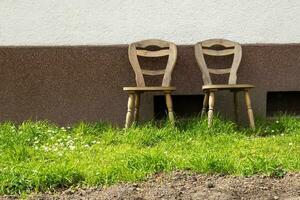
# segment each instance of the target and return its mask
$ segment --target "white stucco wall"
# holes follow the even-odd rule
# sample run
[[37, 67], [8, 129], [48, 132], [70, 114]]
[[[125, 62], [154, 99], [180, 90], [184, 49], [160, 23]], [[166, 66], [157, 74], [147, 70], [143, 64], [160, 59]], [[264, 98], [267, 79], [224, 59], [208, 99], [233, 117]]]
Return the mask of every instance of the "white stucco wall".
[[244, 43], [300, 43], [300, 0], [294, 0], [0, 0], [0, 45], [61, 45], [112, 44], [122, 44], [146, 38], [157, 38], [166, 39], [181, 44], [192, 44], [197, 41], [209, 38], [228, 38]]

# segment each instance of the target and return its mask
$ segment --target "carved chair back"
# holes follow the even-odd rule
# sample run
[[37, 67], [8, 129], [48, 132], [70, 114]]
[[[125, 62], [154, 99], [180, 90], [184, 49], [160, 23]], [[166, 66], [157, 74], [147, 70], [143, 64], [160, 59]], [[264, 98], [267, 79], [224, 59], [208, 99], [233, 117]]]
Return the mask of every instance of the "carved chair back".
[[[138, 87], [144, 87], [146, 86], [144, 78], [144, 75], [148, 75], [152, 76], [159, 75], [163, 75], [162, 86], [166, 87], [170, 86], [171, 80], [171, 75], [174, 67], [176, 63], [177, 55], [177, 48], [175, 44], [170, 42], [165, 41], [156, 39], [152, 39], [148, 40], [145, 40], [133, 43], [129, 45], [128, 54], [130, 62], [135, 74], [136, 83]], [[165, 69], [161, 70], [150, 70], [142, 69], [138, 60], [138, 56], [147, 57], [157, 57], [168, 56], [168, 61]], [[147, 48], [153, 46], [154, 46], [160, 49], [157, 50], [148, 50]]]
[[[229, 77], [228, 84], [236, 84], [237, 78], [237, 71], [241, 61], [242, 55], [242, 50], [241, 45], [235, 42], [229, 40], [219, 39], [209, 39], [211, 40], [207, 40], [197, 43], [195, 46], [195, 56], [198, 64], [202, 73], [202, 77], [203, 79], [204, 85], [208, 85], [212, 84], [212, 82], [210, 74], [214, 74], [218, 75], [223, 74], [228, 74], [229, 72]], [[219, 69], [209, 68], [205, 59], [204, 55], [215, 56], [224, 56], [233, 55], [233, 61], [231, 67], [227, 68]], [[221, 46], [224, 48], [221, 50], [215, 50], [217, 49], [213, 48], [217, 46]]]

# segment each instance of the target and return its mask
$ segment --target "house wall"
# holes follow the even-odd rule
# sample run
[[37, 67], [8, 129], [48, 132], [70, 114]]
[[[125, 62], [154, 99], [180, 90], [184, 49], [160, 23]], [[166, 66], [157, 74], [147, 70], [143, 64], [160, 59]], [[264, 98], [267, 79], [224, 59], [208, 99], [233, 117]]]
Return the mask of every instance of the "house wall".
[[[37, 120], [47, 120], [62, 124], [70, 124], [80, 121], [108, 121], [118, 124], [124, 124], [128, 96], [122, 90], [122, 86], [134, 86], [134, 74], [128, 61], [127, 50], [129, 42], [151, 38], [159, 38], [175, 42], [178, 46], [178, 60], [174, 70], [172, 84], [177, 87], [176, 95], [202, 94], [201, 88], [202, 84], [201, 74], [194, 57], [193, 43], [210, 38], [226, 38], [242, 43], [243, 53], [242, 63], [238, 72], [238, 83], [251, 83], [257, 86], [251, 93], [255, 115], [266, 116], [266, 99], [268, 91], [300, 91], [300, 47], [299, 40], [300, 14], [299, 16], [300, 1], [259, 1], [233, 0], [223, 1], [211, 0], [207, 1], [177, 0], [168, 1], [156, 0], [149, 1], [139, 0], [113, 0], [109, 1], [75, 0], [12, 1], [4, 0], [0, 2], [0, 121], [10, 121], [20, 122], [28, 119]], [[232, 95], [225, 92], [217, 95], [217, 110], [227, 117], [232, 119]], [[158, 94], [145, 94], [142, 98], [141, 120], [153, 119], [153, 96]], [[243, 96], [241, 94], [239, 107], [242, 121], [246, 119]], [[222, 65], [228, 62], [218, 62]]]
[[41, 1], [33, 0], [0, 0], [0, 45], [92, 45], [115, 44], [127, 44], [133, 41], [149, 38], [159, 38], [172, 41], [178, 44], [193, 44], [198, 41], [210, 38], [226, 38], [238, 41], [242, 43], [299, 43], [300, 33], [299, 29], [300, 21], [300, 1], [296, 0], [283, 1], [279, 0], [225, 0], [203, 0], [199, 1], [191, 0], [113, 0], [106, 1], [102, 0], [45, 0]]
[[[123, 125], [125, 118], [127, 102], [127, 94], [122, 91], [122, 86], [135, 86], [134, 74], [127, 57], [127, 45], [112, 46], [46, 47], [0, 47], [0, 64], [1, 68], [0, 79], [0, 121], [12, 120], [18, 122], [29, 119], [38, 120], [48, 120], [62, 124], [71, 124], [81, 120], [88, 121], [96, 121], [103, 120]], [[251, 93], [255, 115], [266, 116], [266, 99], [268, 91], [300, 91], [300, 83], [299, 79], [300, 69], [300, 44], [288, 45], [243, 45], [243, 58], [238, 73], [238, 83], [251, 83], [257, 86]], [[176, 95], [202, 94], [201, 88], [202, 86], [201, 73], [194, 58], [193, 45], [181, 45], [178, 49], [178, 59], [173, 74], [172, 85], [177, 87]], [[232, 97], [231, 93], [219, 93], [216, 97], [217, 104], [215, 109], [231, 119], [233, 114]], [[146, 94], [142, 96], [141, 116], [143, 121], [153, 118], [154, 113], [153, 100], [153, 95], [159, 95], [155, 94]], [[244, 99], [240, 94], [239, 99], [240, 103], [239, 112], [243, 122], [246, 118], [246, 110], [244, 106]], [[198, 105], [202, 107], [202, 101]]]

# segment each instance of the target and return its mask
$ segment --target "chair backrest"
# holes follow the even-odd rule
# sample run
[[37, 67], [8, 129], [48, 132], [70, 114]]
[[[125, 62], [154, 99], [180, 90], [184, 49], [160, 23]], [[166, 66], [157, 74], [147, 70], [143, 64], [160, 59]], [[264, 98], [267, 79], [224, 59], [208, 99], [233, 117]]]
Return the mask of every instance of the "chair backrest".
[[[175, 44], [170, 42], [156, 39], [151, 39], [149, 40], [145, 40], [133, 43], [129, 45], [128, 53], [129, 59], [135, 74], [136, 83], [138, 87], [145, 87], [145, 81], [143, 75], [148, 75], [152, 76], [157, 75], [163, 75], [162, 86], [166, 87], [170, 86], [171, 80], [171, 75], [176, 62], [177, 56], [177, 48]], [[168, 56], [168, 61], [165, 69], [161, 70], [150, 70], [142, 69], [139, 63], [138, 56], [147, 57], [157, 57]], [[147, 47], [151, 47], [153, 46], [160, 49], [156, 50], [147, 50]]]
[[[237, 71], [241, 61], [242, 55], [242, 50], [241, 45], [235, 42], [227, 40], [221, 39], [209, 39], [211, 40], [207, 40], [197, 43], [195, 46], [195, 56], [198, 64], [202, 73], [202, 76], [204, 84], [207, 85], [212, 84], [212, 79], [211, 81], [210, 73], [218, 75], [223, 74], [230, 74], [228, 84], [236, 84], [237, 78]], [[228, 68], [218, 69], [209, 68], [205, 60], [204, 55], [215, 56], [224, 56], [233, 55], [233, 61], [231, 67]], [[217, 50], [212, 47], [216, 47], [217, 46], [221, 46], [224, 48], [221, 50]]]

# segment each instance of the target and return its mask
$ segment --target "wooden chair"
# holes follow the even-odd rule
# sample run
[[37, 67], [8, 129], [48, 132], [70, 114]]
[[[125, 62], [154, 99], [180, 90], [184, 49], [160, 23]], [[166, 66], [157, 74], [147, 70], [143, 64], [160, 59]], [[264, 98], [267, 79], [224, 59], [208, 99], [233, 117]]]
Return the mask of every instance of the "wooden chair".
[[[195, 45], [195, 56], [198, 64], [202, 73], [202, 77], [204, 84], [202, 88], [205, 95], [204, 98], [202, 111], [201, 116], [205, 114], [208, 103], [209, 108], [208, 115], [208, 126], [211, 127], [212, 123], [214, 109], [215, 99], [215, 92], [222, 90], [228, 90], [233, 92], [233, 99], [234, 103], [235, 117], [236, 121], [238, 120], [237, 101], [237, 92], [242, 91], [244, 92], [248, 115], [250, 127], [254, 129], [255, 127], [253, 112], [251, 105], [249, 90], [255, 86], [247, 84], [236, 84], [237, 76], [237, 71], [241, 61], [242, 55], [242, 50], [241, 45], [235, 42], [227, 40], [221, 39], [212, 39], [200, 42]], [[215, 56], [222, 56], [233, 55], [233, 59], [232, 66], [229, 68], [218, 69], [208, 68], [204, 55]], [[229, 74], [229, 79], [228, 84], [213, 84], [209, 73], [217, 75], [224, 74]], [[222, 45], [223, 49], [221, 50], [215, 50], [217, 46], [221, 47]]]
[[[174, 118], [172, 102], [171, 96], [171, 92], [176, 90], [176, 88], [170, 86], [171, 80], [171, 75], [176, 62], [177, 56], [177, 48], [175, 44], [170, 42], [154, 39], [149, 40], [145, 40], [133, 43], [129, 45], [128, 53], [129, 59], [135, 74], [136, 87], [125, 87], [122, 89], [129, 94], [128, 105], [125, 128], [128, 128], [134, 121], [138, 121], [139, 115], [140, 99], [140, 95], [145, 92], [164, 92], [165, 96], [168, 113], [169, 120], [174, 124]], [[168, 56], [168, 61], [165, 69], [161, 70], [151, 70], [141, 69], [138, 59], [138, 56], [147, 57], [157, 57]], [[163, 75], [162, 85], [155, 87], [147, 87], [143, 75], [155, 76], [156, 75]], [[147, 48], [152, 46], [159, 48], [159, 50], [147, 50]]]

